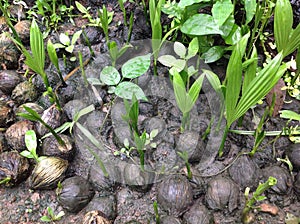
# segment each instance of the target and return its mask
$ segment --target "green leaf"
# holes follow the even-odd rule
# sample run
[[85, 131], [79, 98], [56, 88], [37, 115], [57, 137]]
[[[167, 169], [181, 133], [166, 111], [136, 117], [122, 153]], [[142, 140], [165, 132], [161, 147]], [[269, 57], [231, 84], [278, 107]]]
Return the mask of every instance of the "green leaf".
[[35, 151], [37, 147], [37, 138], [34, 130], [28, 130], [25, 134], [25, 144], [28, 150], [31, 151]]
[[266, 95], [274, 86], [282, 76], [285, 72], [287, 68], [287, 64], [280, 65], [283, 57], [282, 53], [279, 53], [266, 67], [259, 72], [259, 73], [251, 82], [246, 88], [236, 108], [235, 115], [233, 119], [232, 117], [232, 122], [242, 116], [248, 109], [254, 105]]
[[82, 34], [82, 30], [78, 30], [80, 31], [75, 32], [72, 37], [71, 45], [74, 45], [78, 39], [79, 39], [81, 34]]
[[234, 24], [232, 29], [228, 36], [225, 39], [226, 44], [233, 45], [237, 43], [241, 38], [241, 29], [238, 25]]
[[279, 52], [286, 49], [286, 48], [289, 44], [289, 38], [292, 31], [293, 19], [293, 13], [291, 5], [289, 0], [277, 0], [276, 3], [274, 17], [274, 33], [275, 41], [277, 48], [278, 52]]
[[169, 72], [173, 74], [173, 85], [175, 97], [177, 104], [181, 112], [184, 114], [188, 112], [192, 109], [193, 105], [192, 98], [187, 94], [184, 82], [182, 78], [178, 72], [174, 69], [172, 68]]
[[233, 12], [234, 6], [231, 1], [232, 0], [225, 0], [221, 1], [217, 1], [214, 5], [213, 3], [212, 11], [212, 15], [214, 19], [214, 20], [218, 25], [220, 27], [224, 24], [227, 19]]
[[182, 25], [181, 30], [184, 34], [202, 36], [200, 35], [220, 34], [222, 35], [223, 33], [218, 27], [213, 18], [213, 17], [207, 14], [196, 14], [194, 15], [185, 21], [186, 22]]
[[56, 51], [56, 49], [54, 45], [51, 41], [50, 38], [47, 43], [47, 50], [49, 57], [51, 61], [58, 70], [59, 70], [58, 57]]
[[204, 77], [204, 75], [200, 75], [196, 80], [191, 87], [188, 92], [189, 97], [190, 97], [193, 104], [193, 106], [198, 98], [200, 91], [201, 90]]
[[186, 62], [185, 60], [181, 59], [176, 59], [174, 56], [170, 55], [163, 55], [158, 58], [158, 61], [162, 64], [168, 67], [172, 67], [176, 68], [177, 71], [180, 72], [185, 68]]
[[257, 51], [255, 47], [256, 46], [254, 46], [252, 51], [250, 59], [254, 59], [248, 67], [246, 68], [243, 82], [242, 93], [244, 94], [246, 88], [256, 76], [257, 63], [258, 63], [257, 55]]
[[158, 129], [153, 129], [150, 133], [150, 139], [152, 139], [156, 137], [158, 133]]
[[100, 80], [107, 85], [116, 85], [120, 82], [121, 78], [120, 74], [119, 73], [115, 67], [111, 66], [107, 66], [103, 68], [100, 74]]
[[56, 217], [56, 220], [60, 220], [65, 214], [65, 212], [64, 211], [60, 211], [55, 217]]
[[186, 48], [183, 44], [179, 42], [175, 42], [174, 45], [174, 52], [181, 58], [185, 58], [186, 52], [187, 52]]
[[62, 44], [66, 46], [69, 46], [71, 42], [70, 43], [70, 39], [69, 36], [64, 33], [62, 33], [59, 35], [59, 39]]
[[129, 60], [125, 63], [123, 65], [121, 69], [123, 77], [132, 79], [140, 76], [147, 72], [150, 66], [150, 58], [151, 54], [149, 54], [142, 56], [138, 56]]
[[288, 44], [284, 50], [284, 54], [283, 52], [284, 57], [294, 52], [300, 45], [299, 42], [300, 44], [300, 25], [299, 23], [295, 30], [293, 30], [289, 39], [289, 40]]
[[95, 110], [95, 108], [93, 104], [90, 105], [80, 110], [74, 117], [74, 121], [76, 122], [83, 116], [89, 113], [90, 113]]
[[205, 63], [210, 63], [214, 62], [218, 60], [223, 56], [224, 52], [224, 47], [220, 46], [214, 46], [207, 51], [208, 52], [203, 53], [201, 57], [204, 59]]
[[[65, 48], [65, 49], [67, 52], [72, 53], [74, 49], [75, 46], [73, 45], [71, 45]], [[76, 58], [75, 59], [76, 61]], [[72, 61], [72, 60], [71, 59], [71, 61]]]
[[222, 88], [221, 83], [219, 77], [214, 73], [211, 71], [203, 69], [203, 71], [206, 77], [213, 88], [217, 93], [222, 94], [223, 94], [222, 91], [221, 86]]
[[37, 73], [41, 75], [44, 75], [45, 55], [44, 43], [42, 34], [35, 20], [33, 20], [30, 29], [30, 46], [32, 54], [32, 57], [27, 51], [27, 54], [25, 53], [27, 65], [33, 70]]
[[256, 0], [245, 0], [245, 4], [244, 2], [246, 13], [246, 24], [248, 24], [253, 18], [256, 12], [256, 9], [257, 5]]
[[47, 216], [42, 216], [41, 219], [41, 221], [48, 222], [52, 222], [51, 218], [50, 218]]
[[140, 99], [147, 101], [147, 99], [142, 89], [137, 85], [131, 82], [125, 82], [127, 81], [123, 82], [122, 82], [116, 87], [115, 92], [116, 95], [122, 98], [128, 99], [132, 99], [132, 95], [135, 94], [137, 98], [137, 99], [141, 100]]
[[77, 1], [75, 1], [75, 4], [78, 10], [82, 13], [87, 14], [88, 12], [88, 11], [82, 4]]
[[[189, 6], [196, 3], [203, 2], [203, 0], [182, 0], [178, 3], [178, 7], [182, 9], [183, 9], [187, 6]], [[208, 0], [206, 0], [207, 3]]]
[[219, 29], [222, 30], [223, 34], [222, 35], [223, 39], [225, 39], [229, 36], [232, 31], [233, 28], [235, 24], [234, 16], [232, 15], [230, 15], [225, 22]]
[[24, 157], [29, 158], [33, 158], [33, 156], [31, 152], [27, 150], [23, 150], [25, 151], [20, 152], [20, 156], [21, 155]]
[[198, 39], [196, 36], [195, 38], [193, 38], [191, 42], [189, 44], [188, 49], [188, 53], [186, 57], [186, 59], [189, 59], [193, 57], [197, 54], [199, 50], [199, 46]]
[[297, 113], [293, 111], [289, 110], [284, 110], [280, 111], [280, 116], [281, 118], [295, 120], [300, 121], [300, 114]]
[[225, 105], [226, 111], [226, 115], [228, 127], [229, 127], [234, 120], [233, 119], [233, 118], [235, 114], [235, 110], [238, 100], [240, 93], [242, 78], [242, 58], [240, 53], [239, 44], [237, 44], [234, 49], [230, 58], [226, 72], [226, 80], [227, 80], [226, 84]]

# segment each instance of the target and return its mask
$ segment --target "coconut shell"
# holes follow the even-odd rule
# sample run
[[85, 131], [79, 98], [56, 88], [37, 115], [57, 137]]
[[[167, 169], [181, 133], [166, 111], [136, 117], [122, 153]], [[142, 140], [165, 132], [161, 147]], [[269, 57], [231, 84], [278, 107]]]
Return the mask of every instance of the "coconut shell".
[[5, 133], [5, 137], [9, 147], [20, 152], [26, 149], [25, 140], [25, 133], [29, 130], [34, 130], [34, 125], [31, 121], [25, 120], [21, 121], [19, 121], [15, 123], [8, 128]]
[[67, 211], [75, 213], [80, 211], [82, 209], [87, 205], [94, 195], [94, 191], [88, 181], [83, 178], [79, 176], [75, 176], [64, 180], [61, 184], [62, 186], [57, 191], [58, 201]]
[[28, 177], [29, 173], [29, 166], [30, 166], [27, 158], [23, 157], [16, 151], [10, 151], [8, 152], [4, 152], [0, 154], [0, 181], [4, 180], [5, 178], [9, 178], [9, 181], [4, 185], [9, 187], [14, 186], [25, 180]]
[[35, 189], [52, 189], [56, 187], [57, 183], [63, 179], [64, 178], [64, 174], [68, 167], [68, 161], [62, 159], [57, 157], [46, 157], [37, 163], [30, 177], [29, 182], [30, 188]]
[[[0, 72], [0, 89], [3, 93], [10, 94], [17, 85], [23, 80], [22, 76], [17, 73], [16, 71], [12, 70], [4, 70]], [[1, 59], [1, 54], [0, 56], [0, 61]], [[1, 43], [0, 45], [1, 47]]]
[[168, 177], [158, 184], [157, 189], [157, 199], [158, 203], [169, 215], [173, 215], [177, 217], [183, 214], [188, 208], [192, 203], [193, 199], [192, 187], [186, 177], [179, 175], [173, 175]]
[[5, 32], [1, 34], [0, 35], [0, 69], [2, 66], [3, 70], [10, 69], [17, 69], [18, 67], [18, 61], [20, 56], [20, 52], [19, 51], [13, 42], [7, 35], [9, 33]]

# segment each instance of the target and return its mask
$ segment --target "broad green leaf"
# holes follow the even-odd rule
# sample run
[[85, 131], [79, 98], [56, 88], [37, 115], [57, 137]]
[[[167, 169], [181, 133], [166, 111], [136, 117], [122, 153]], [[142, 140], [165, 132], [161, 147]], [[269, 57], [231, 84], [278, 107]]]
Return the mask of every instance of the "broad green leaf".
[[245, 0], [245, 4], [244, 2], [246, 13], [246, 24], [248, 24], [253, 18], [256, 12], [256, 9], [257, 5], [256, 0]]
[[176, 65], [176, 63], [177, 59], [172, 55], [163, 55], [159, 57], [158, 60], [159, 62], [165, 66], [170, 67], [172, 67]]
[[217, 1], [214, 5], [213, 3], [212, 11], [212, 15], [214, 19], [214, 20], [218, 25], [220, 27], [224, 24], [227, 19], [233, 12], [234, 6], [231, 1], [232, 0], [225, 0], [221, 1]]
[[242, 116], [248, 109], [254, 105], [266, 95], [274, 86], [282, 76], [285, 72], [287, 68], [287, 64], [280, 66], [283, 56], [281, 52], [263, 69], [259, 73], [251, 82], [245, 89], [244, 93], [241, 98], [236, 108], [235, 115], [231, 122], [232, 122]]
[[33, 158], [33, 156], [30, 151], [25, 150], [21, 152], [20, 151], [20, 155], [27, 158]]
[[49, 39], [47, 43], [47, 50], [49, 57], [51, 61], [57, 69], [58, 67], [59, 69], [58, 59], [55, 47], [54, 46], [50, 39]]
[[206, 63], [210, 63], [214, 62], [218, 60], [223, 56], [224, 52], [224, 47], [220, 46], [214, 46], [211, 48], [206, 52], [202, 54], [201, 58], [203, 58], [205, 62]]
[[28, 130], [25, 134], [25, 144], [28, 150], [31, 151], [36, 150], [37, 146], [37, 138], [34, 130]]
[[280, 116], [281, 118], [295, 120], [300, 121], [300, 114], [297, 113], [293, 111], [289, 110], [284, 110], [280, 111]]
[[218, 27], [213, 18], [213, 17], [207, 14], [196, 14], [194, 15], [185, 21], [185, 23], [181, 26], [181, 30], [184, 34], [202, 36], [200, 35], [220, 34], [222, 35], [223, 33]]
[[78, 39], [79, 39], [82, 32], [82, 30], [78, 30], [80, 31], [75, 32], [72, 37], [71, 45], [74, 45]]
[[286, 48], [289, 44], [289, 37], [292, 31], [293, 19], [293, 13], [292, 8], [290, 2], [290, 0], [277, 0], [276, 3], [274, 17], [274, 33], [275, 41], [277, 48], [278, 52], [279, 52], [286, 49]]
[[203, 0], [182, 0], [178, 3], [178, 7], [182, 9], [183, 9], [187, 6], [189, 6], [193, 4], [203, 2]]
[[204, 77], [204, 75], [200, 75], [196, 80], [191, 87], [188, 92], [188, 94], [190, 97], [194, 106], [195, 103], [198, 98], [200, 91], [201, 90]]
[[55, 43], [53, 44], [55, 49], [61, 48], [65, 48], [66, 46], [60, 43]]
[[284, 54], [283, 52], [284, 57], [294, 52], [300, 45], [300, 25], [299, 23], [295, 30], [293, 30], [291, 35], [289, 39], [289, 41], [287, 45], [283, 50], [284, 50]]
[[235, 114], [235, 110], [238, 100], [240, 93], [242, 78], [242, 58], [240, 52], [240, 46], [241, 45], [237, 44], [234, 49], [230, 58], [226, 72], [226, 90], [225, 101], [226, 115], [228, 126], [229, 127], [234, 120], [233, 119], [233, 118]]
[[71, 42], [70, 43], [70, 39], [69, 36], [64, 33], [62, 33], [59, 35], [59, 39], [62, 44], [66, 46], [69, 46]]
[[121, 78], [120, 74], [119, 73], [115, 67], [111, 66], [107, 66], [103, 68], [100, 74], [100, 80], [107, 85], [116, 85], [120, 82]]
[[147, 101], [147, 99], [142, 89], [137, 85], [131, 82], [122, 82], [116, 87], [115, 92], [115, 94], [120, 97], [123, 98], [128, 99], [132, 99], [132, 95], [135, 94], [135, 95], [139, 100], [141, 99]]
[[65, 213], [64, 211], [60, 211], [56, 216], [56, 219], [58, 220], [62, 219], [60, 218], [62, 217], [66, 214]]
[[[67, 52], [72, 53], [74, 49], [75, 46], [73, 45], [71, 45], [65, 48], [65, 49]], [[76, 61], [76, 56], [75, 59]]]
[[219, 29], [224, 33], [222, 35], [223, 39], [224, 39], [229, 36], [232, 31], [233, 28], [235, 24], [235, 20], [233, 15], [230, 15], [225, 22]]
[[189, 44], [188, 49], [188, 53], [186, 57], [186, 59], [189, 59], [193, 57], [197, 54], [199, 50], [199, 46], [198, 39], [196, 36], [195, 38], [193, 38], [191, 42]]
[[158, 61], [162, 64], [168, 67], [175, 67], [177, 70], [179, 72], [183, 70], [185, 66], [186, 62], [185, 60], [181, 59], [176, 59], [174, 56], [170, 55], [163, 55], [158, 58]]
[[147, 72], [150, 66], [150, 58], [151, 54], [148, 54], [144, 56], [138, 56], [129, 60], [124, 64], [123, 65], [121, 69], [122, 71], [122, 75], [124, 78], [128, 78], [132, 79], [140, 76]]
[[233, 45], [237, 43], [241, 38], [241, 28], [237, 25], [235, 23], [230, 33], [225, 39], [226, 44]]
[[75, 1], [75, 4], [78, 10], [82, 13], [87, 14], [88, 12], [88, 11], [82, 4], [77, 1]]
[[254, 59], [250, 65], [248, 65], [248, 66], [245, 70], [244, 78], [243, 82], [242, 93], [244, 94], [246, 88], [256, 76], [256, 72], [258, 60], [257, 57], [257, 51], [255, 47], [255, 45], [251, 54], [251, 59]]
[[51, 218], [47, 216], [42, 216], [40, 220], [46, 222], [52, 222]]
[[187, 52], [186, 48], [183, 44], [179, 42], [175, 42], [174, 45], [174, 52], [181, 58], [185, 58], [186, 52]]

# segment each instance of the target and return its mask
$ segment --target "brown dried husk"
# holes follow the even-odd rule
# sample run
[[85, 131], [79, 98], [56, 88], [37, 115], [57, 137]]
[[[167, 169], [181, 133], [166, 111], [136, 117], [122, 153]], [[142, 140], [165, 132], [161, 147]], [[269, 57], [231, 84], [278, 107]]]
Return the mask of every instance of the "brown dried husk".
[[16, 47], [12, 40], [8, 37], [7, 36], [8, 33], [4, 32], [5, 33], [0, 34], [0, 67], [1, 65], [3, 69], [17, 69], [18, 67], [18, 61], [20, 56], [20, 52], [19, 51]]
[[50, 136], [45, 139], [44, 140], [42, 146], [42, 155], [46, 156], [50, 156], [59, 157], [66, 160], [70, 161], [72, 160], [75, 153], [75, 148], [73, 142], [73, 141], [69, 136], [61, 134], [59, 134], [59, 135], [64, 142], [65, 143], [64, 145], [60, 145], [53, 135]]
[[68, 167], [68, 161], [57, 157], [46, 157], [37, 163], [30, 177], [29, 184], [31, 189], [52, 189], [56, 187], [57, 183], [63, 179], [64, 178], [64, 174]]
[[188, 208], [192, 203], [193, 199], [192, 188], [189, 182], [186, 177], [179, 175], [170, 176], [162, 181], [158, 186], [158, 190], [157, 199], [159, 205], [165, 210], [166, 210], [169, 215], [173, 215], [177, 217], [183, 214]]
[[[3, 93], [10, 94], [17, 85], [23, 80], [22, 76], [17, 73], [16, 71], [12, 70], [4, 70], [0, 72], [0, 89]], [[1, 62], [1, 53], [0, 55], [0, 64]], [[0, 45], [1, 47], [1, 43]]]
[[62, 187], [57, 190], [58, 201], [67, 211], [75, 213], [79, 212], [82, 209], [88, 204], [94, 195], [94, 191], [91, 186], [89, 182], [83, 178], [79, 176], [75, 176], [70, 178], [66, 179], [61, 183]]
[[101, 212], [99, 211], [91, 211], [87, 213], [86, 212], [83, 222], [83, 224], [112, 224], [112, 222], [111, 222], [102, 216]]
[[25, 180], [28, 176], [29, 172], [29, 166], [30, 166], [27, 158], [23, 157], [16, 151], [11, 151], [7, 152], [4, 152], [0, 154], [0, 180], [2, 180], [6, 178], [10, 178], [10, 181], [5, 185], [9, 187], [14, 186]]
[[8, 144], [11, 148], [20, 152], [26, 149], [25, 140], [25, 133], [29, 130], [34, 130], [34, 125], [31, 121], [25, 120], [21, 121], [19, 121], [10, 126], [6, 131], [5, 136]]

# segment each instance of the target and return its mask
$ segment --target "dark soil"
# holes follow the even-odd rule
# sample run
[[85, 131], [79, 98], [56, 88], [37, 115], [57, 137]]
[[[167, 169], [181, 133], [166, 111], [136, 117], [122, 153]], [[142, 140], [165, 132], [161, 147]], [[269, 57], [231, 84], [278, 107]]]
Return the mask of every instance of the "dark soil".
[[[0, 187], [0, 224], [26, 224], [41, 223], [40, 218], [47, 213], [47, 207], [51, 207], [56, 215], [60, 210], [66, 213], [58, 223], [82, 223], [87, 212], [97, 210], [114, 224], [132, 223], [156, 223], [153, 202], [158, 201], [158, 212], [162, 223], [170, 224], [175, 223], [240, 223], [245, 201], [244, 190], [250, 188], [250, 198], [260, 182], [265, 182], [271, 175], [277, 179], [277, 185], [265, 192], [266, 199], [256, 203], [249, 216], [256, 223], [262, 224], [283, 223], [289, 224], [300, 223], [300, 176], [296, 158], [300, 156], [300, 144], [293, 145], [287, 137], [266, 137], [258, 151], [251, 157], [245, 154], [253, 148], [254, 142], [253, 136], [229, 133], [222, 157], [217, 156], [216, 146], [220, 144], [221, 138], [215, 131], [213, 122], [211, 134], [205, 139], [201, 139], [209, 125], [211, 116], [218, 114], [218, 98], [208, 92], [208, 87], [204, 86], [196, 105], [191, 114], [191, 127], [181, 135], [179, 130], [181, 113], [177, 107], [168, 76], [168, 70], [162, 66], [158, 68], [158, 77], [153, 77], [151, 67], [147, 73], [136, 80], [149, 98], [148, 102], [140, 102], [139, 128], [148, 132], [157, 128], [160, 134], [153, 140], [158, 144], [156, 149], [147, 149], [146, 158], [147, 166], [152, 172], [140, 172], [137, 152], [132, 155], [134, 162], [124, 155], [114, 157], [113, 153], [123, 147], [123, 139], [131, 139], [129, 129], [121, 116], [126, 112], [122, 100], [114, 98], [107, 91], [107, 87], [96, 86], [94, 91], [90, 86], [84, 87], [78, 60], [74, 64], [67, 59], [67, 66], [60, 58], [60, 64], [65, 78], [75, 69], [75, 73], [67, 79], [67, 86], [61, 86], [54, 66], [50, 65], [47, 69], [52, 87], [56, 89], [64, 109], [64, 114], [60, 116], [60, 124], [72, 120], [73, 113], [91, 104], [95, 105], [96, 110], [80, 118], [80, 123], [101, 142], [101, 149], [96, 147], [74, 126], [72, 137], [75, 143], [75, 156], [70, 162], [65, 179], [77, 175], [82, 177], [89, 182], [94, 192], [93, 199], [80, 211], [75, 213], [69, 212], [59, 202], [55, 189], [45, 190], [30, 190], [30, 177], [15, 187]], [[119, 59], [118, 66], [137, 55], [143, 55], [151, 52], [150, 38], [151, 30], [147, 23], [142, 8], [133, 3], [126, 3], [127, 12], [134, 12], [134, 22], [131, 42], [137, 48]], [[85, 30], [96, 54], [85, 67], [86, 77], [98, 79], [101, 69], [110, 63], [102, 30], [88, 26]], [[121, 45], [126, 42], [128, 30], [123, 21], [123, 15], [116, 2], [90, 1], [81, 1], [82, 4], [91, 6], [94, 13], [105, 4], [109, 11], [114, 11], [114, 18], [110, 28], [110, 38]], [[23, 103], [13, 99], [10, 94], [0, 92], [0, 99], [12, 110], [0, 131], [0, 151], [13, 150], [5, 144], [5, 131], [19, 119], [15, 115], [16, 108]], [[241, 128], [234, 124], [232, 129], [255, 130], [255, 116], [261, 117], [267, 105], [263, 103], [245, 114]], [[76, 27], [67, 21], [49, 35], [52, 42], [57, 42], [59, 33], [66, 32], [72, 34], [88, 21], [78, 17], [74, 19]], [[42, 94], [44, 90], [42, 80], [35, 75], [33, 82], [38, 93], [31, 99], [25, 101], [35, 101], [45, 110], [52, 105]], [[277, 115], [266, 122], [264, 128], [269, 131], [280, 131], [287, 123]], [[209, 66], [202, 63], [203, 68], [212, 70], [224, 79], [227, 60], [223, 59]], [[82, 52], [84, 61], [91, 58], [90, 52], [84, 38], [81, 38], [75, 48], [75, 54]], [[190, 181], [183, 161], [178, 155], [177, 151], [188, 151], [193, 177]], [[286, 103], [281, 107], [299, 113], [300, 102], [287, 96]], [[106, 178], [90, 149], [102, 159], [110, 176]], [[285, 157], [290, 156], [295, 168], [290, 172], [286, 163], [276, 160]], [[292, 0], [295, 17], [295, 24], [299, 22], [300, 4]], [[18, 67], [13, 68], [20, 73], [25, 72], [24, 59], [21, 55]], [[30, 6], [34, 5], [33, 1], [25, 1]], [[59, 56], [66, 52], [58, 51]], [[34, 164], [31, 160], [31, 171]], [[297, 126], [296, 122], [289, 125]], [[163, 22], [169, 22], [166, 17]], [[71, 135], [66, 130], [65, 135]], [[159, 172], [164, 168], [164, 173]]]

